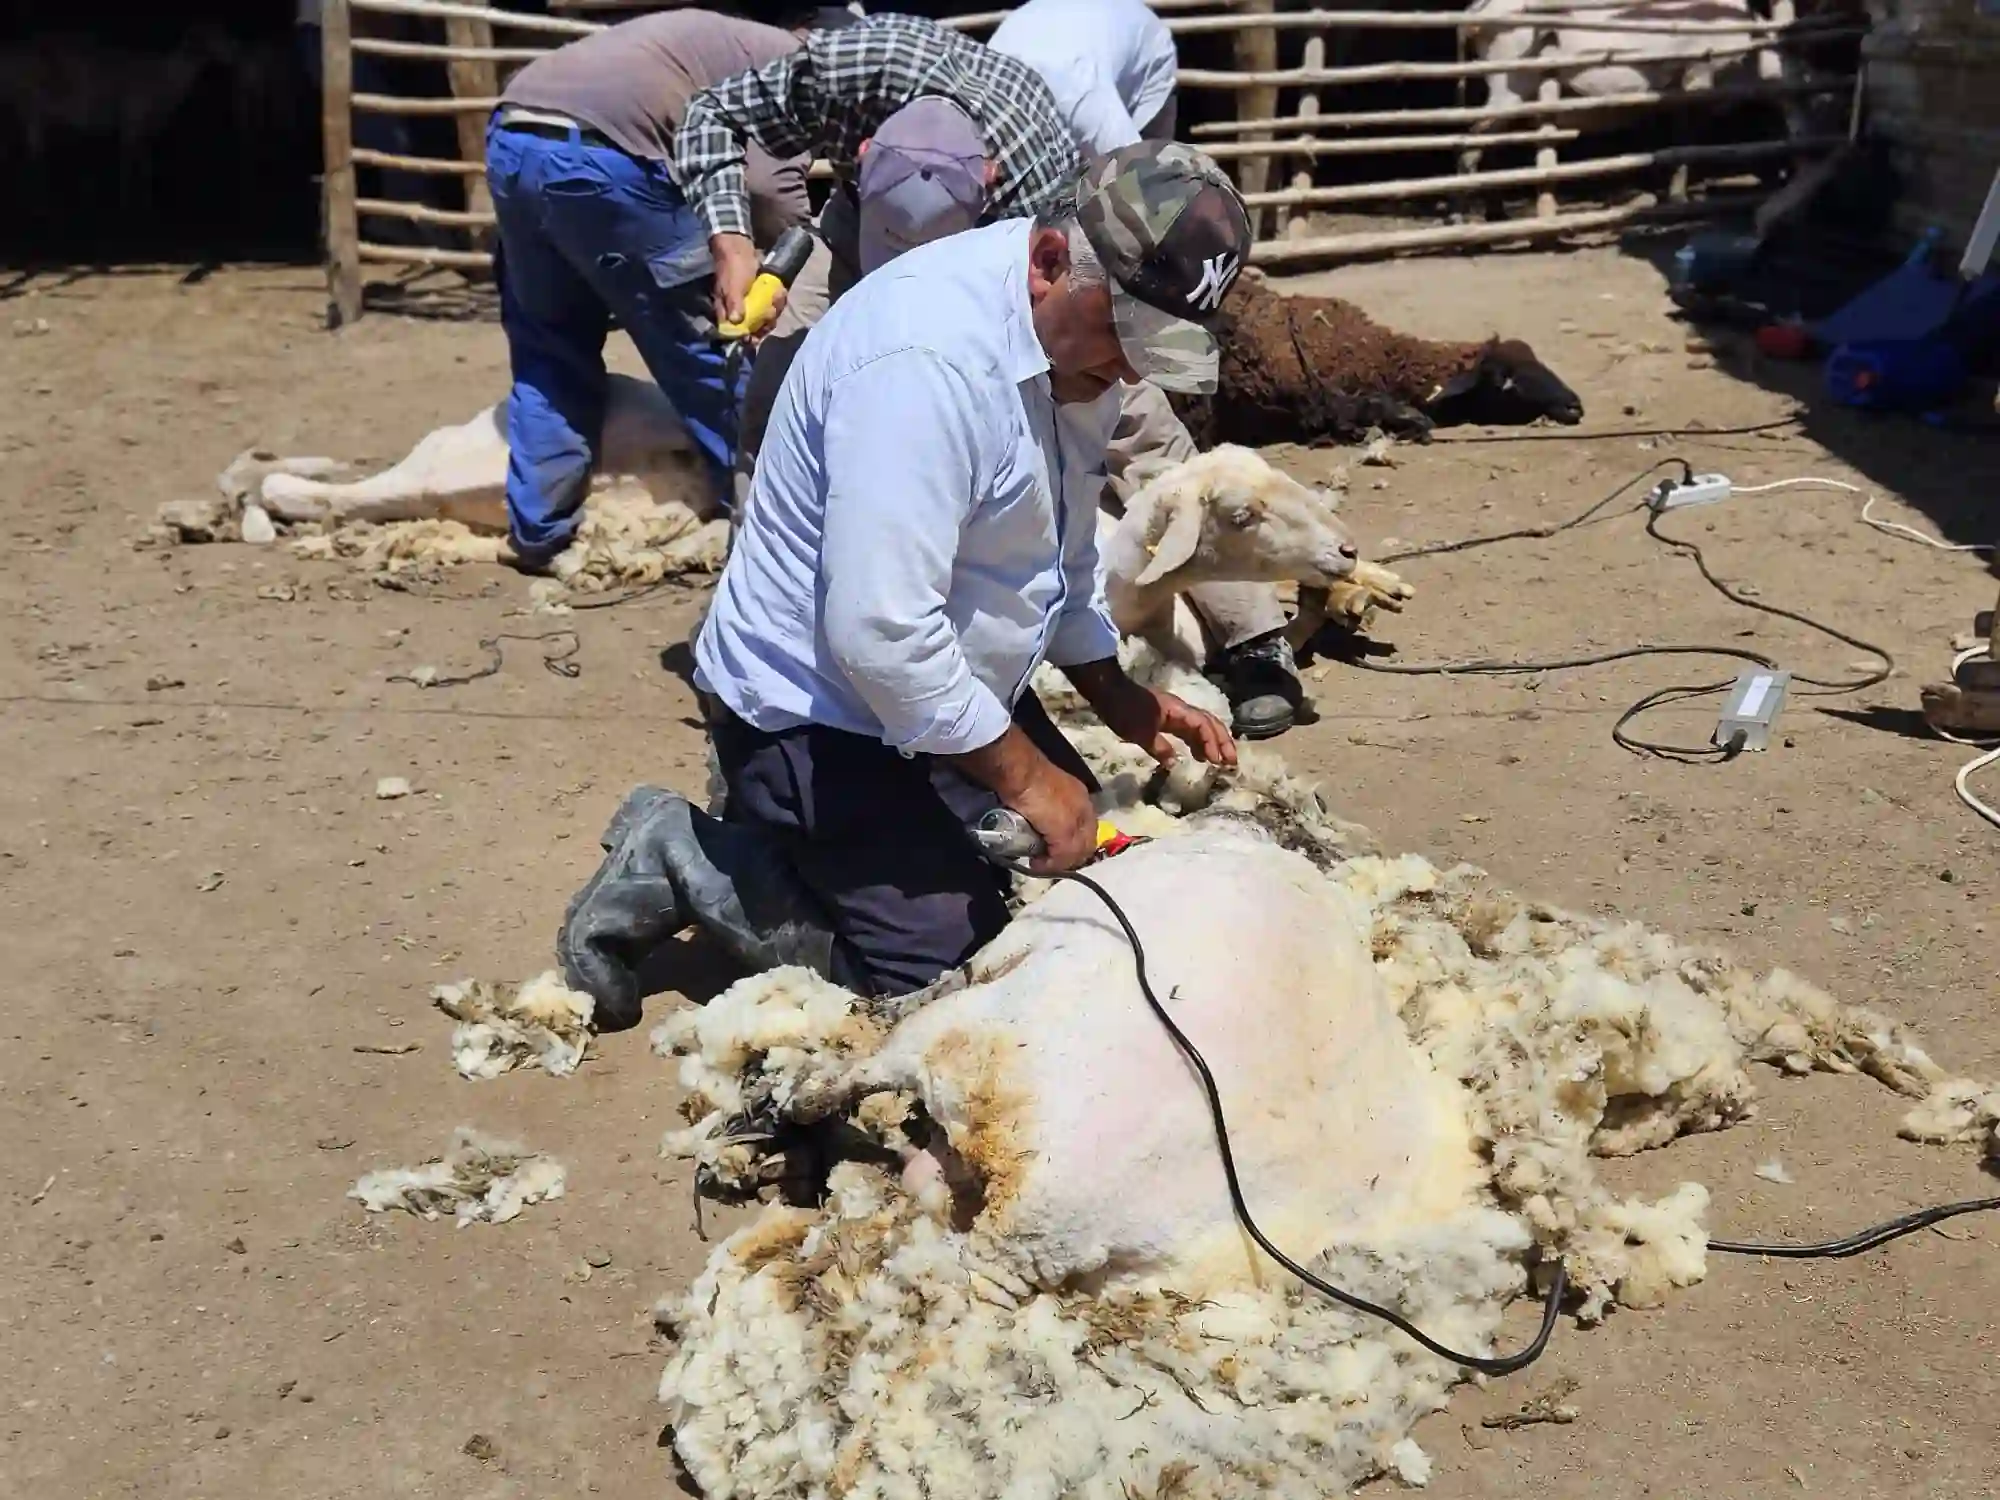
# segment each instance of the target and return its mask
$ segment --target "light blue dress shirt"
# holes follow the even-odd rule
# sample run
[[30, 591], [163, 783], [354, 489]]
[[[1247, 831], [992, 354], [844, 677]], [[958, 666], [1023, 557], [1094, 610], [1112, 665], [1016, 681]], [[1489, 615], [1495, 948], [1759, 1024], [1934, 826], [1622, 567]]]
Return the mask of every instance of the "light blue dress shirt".
[[987, 45], [1033, 67], [1047, 83], [1081, 148], [1104, 154], [1139, 141], [1141, 128], [1157, 114], [1174, 90], [1179, 62], [1172, 35], [1163, 21], [1141, 0], [1028, 0], [1005, 18]]
[[696, 682], [749, 724], [770, 732], [812, 723], [874, 737], [906, 753], [961, 753], [987, 746], [1008, 730], [1013, 706], [1042, 660], [1064, 667], [1113, 657], [1118, 639], [1101, 594], [1095, 533], [1107, 444], [1119, 407], [1115, 388], [1091, 405], [1058, 405], [1048, 389], [1049, 362], [1034, 331], [1027, 283], [1030, 219], [1014, 219], [964, 232], [907, 252], [858, 282], [807, 335], [789, 369], [766, 430], [735, 543], [696, 646]]

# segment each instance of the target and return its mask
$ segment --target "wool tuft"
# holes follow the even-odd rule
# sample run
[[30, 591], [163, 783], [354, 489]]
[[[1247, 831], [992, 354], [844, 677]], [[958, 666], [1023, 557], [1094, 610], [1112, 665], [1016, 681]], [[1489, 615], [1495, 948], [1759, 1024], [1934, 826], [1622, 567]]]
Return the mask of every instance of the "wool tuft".
[[444, 1156], [415, 1168], [384, 1168], [364, 1175], [347, 1194], [373, 1213], [399, 1209], [433, 1221], [449, 1211], [460, 1228], [475, 1222], [502, 1223], [515, 1218], [526, 1206], [564, 1194], [566, 1169], [554, 1159], [463, 1125], [455, 1129], [452, 1145]]
[[473, 979], [435, 986], [431, 993], [435, 1005], [459, 1023], [452, 1036], [453, 1063], [462, 1078], [491, 1079], [520, 1067], [535, 1065], [554, 1076], [566, 1076], [577, 1068], [588, 1048], [595, 999], [588, 994], [570, 989], [552, 968], [507, 993], [488, 981]]

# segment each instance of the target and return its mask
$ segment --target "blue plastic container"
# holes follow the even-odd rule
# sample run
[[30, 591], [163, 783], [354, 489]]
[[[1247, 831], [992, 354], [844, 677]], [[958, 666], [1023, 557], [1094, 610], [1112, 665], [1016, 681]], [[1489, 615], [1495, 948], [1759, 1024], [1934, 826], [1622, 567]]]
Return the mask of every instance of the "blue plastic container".
[[1760, 242], [1755, 235], [1722, 231], [1710, 231], [1692, 236], [1675, 254], [1669, 276], [1670, 294], [1679, 300], [1726, 291], [1753, 267], [1760, 248]]
[[1834, 348], [1825, 362], [1825, 386], [1834, 400], [1845, 405], [1880, 411], [1929, 411], [1951, 402], [1968, 378], [1963, 360], [1953, 346], [1938, 338], [1846, 342]]

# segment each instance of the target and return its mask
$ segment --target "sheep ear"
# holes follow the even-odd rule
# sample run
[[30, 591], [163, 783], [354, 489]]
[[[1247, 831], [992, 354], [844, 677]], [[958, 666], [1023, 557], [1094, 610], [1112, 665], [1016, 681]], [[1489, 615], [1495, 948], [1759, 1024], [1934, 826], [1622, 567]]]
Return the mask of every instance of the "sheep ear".
[[1183, 491], [1170, 500], [1171, 512], [1167, 525], [1158, 541], [1147, 546], [1151, 558], [1136, 582], [1140, 585], [1152, 584], [1186, 563], [1193, 557], [1200, 540], [1204, 510], [1199, 497]]
[[1459, 373], [1443, 383], [1425, 399], [1424, 405], [1428, 406], [1438, 401], [1465, 395], [1476, 387], [1483, 377], [1483, 361]]
[[[1178, 466], [1180, 461], [1161, 454], [1147, 454], [1134, 457], [1124, 464], [1121, 471], [1112, 474], [1112, 483], [1122, 500], [1127, 502], [1141, 490]], [[1118, 465], [1114, 462], [1109, 467], [1118, 469]]]

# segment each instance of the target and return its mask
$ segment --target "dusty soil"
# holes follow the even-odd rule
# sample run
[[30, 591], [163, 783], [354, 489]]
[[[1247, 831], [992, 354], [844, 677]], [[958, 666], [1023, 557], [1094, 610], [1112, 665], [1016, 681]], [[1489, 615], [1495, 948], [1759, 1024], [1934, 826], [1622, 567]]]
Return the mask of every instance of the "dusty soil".
[[[139, 552], [130, 542], [159, 501], [201, 493], [243, 445], [383, 459], [500, 394], [505, 350], [496, 327], [377, 318], [328, 336], [315, 275], [223, 272], [186, 288], [166, 273], [35, 284], [0, 309], [4, 526], [0, 895], [12, 983], [0, 1069], [8, 1229], [0, 1239], [0, 1426], [16, 1491], [39, 1496], [661, 1496], [677, 1483], [661, 1434], [647, 1312], [701, 1264], [685, 1173], [655, 1158], [677, 1091], [638, 1031], [608, 1038], [577, 1078], [459, 1082], [427, 988], [450, 977], [532, 974], [621, 794], [642, 779], [699, 787], [700, 744], [676, 664], [698, 598], [680, 590], [577, 619], [580, 677], [542, 671], [534, 643], [510, 643], [504, 671], [467, 687], [426, 692], [385, 679], [419, 665], [477, 667], [481, 636], [542, 629], [516, 576], [468, 568], [427, 592], [381, 592], [334, 568], [239, 546]], [[1323, 716], [1278, 744], [1393, 846], [1484, 864], [1521, 891], [1657, 924], [1904, 1015], [1966, 1071], [1997, 1074], [1995, 836], [1955, 803], [1949, 776], [1966, 752], [1908, 732], [1917, 692], [1995, 589], [1980, 565], [1864, 529], [1855, 497], [1810, 491], [1742, 498], [1669, 527], [1704, 544], [1720, 574], [1887, 646], [1904, 666], [1890, 683], [1847, 699], [1793, 699], [1780, 747], [1721, 768], [1640, 760], [1612, 746], [1610, 722], [1640, 692], [1730, 670], [1647, 661], [1533, 680], [1397, 679], [1330, 665], [1314, 680]], [[1422, 1429], [1441, 1497], [1962, 1496], [1998, 1490], [1995, 1222], [1968, 1219], [1855, 1262], [1726, 1262], [1664, 1309], [1560, 1334], [1536, 1370], [1462, 1395]], [[1371, 550], [1563, 518], [1673, 451], [1746, 482], [1819, 472], [1877, 486], [1897, 520], [1999, 531], [1994, 448], [1951, 435], [1813, 416], [1804, 435], [1439, 444], [1354, 473], [1352, 516]], [[1441, 338], [1520, 334], [1590, 403], [1585, 427], [1745, 423], [1784, 412], [1783, 375], [1690, 357], [1649, 265], [1609, 251], [1364, 268], [1320, 280], [1394, 326]], [[1561, 537], [1407, 563], [1419, 598], [1380, 630], [1405, 660], [1562, 654], [1642, 640], [1752, 643], [1818, 675], [1843, 676], [1860, 653], [1726, 605], [1625, 517]], [[1895, 1140], [1899, 1102], [1863, 1080], [1772, 1081], [1761, 1121], [1612, 1168], [1631, 1184], [1708, 1183], [1718, 1234], [1822, 1238], [1921, 1203], [1989, 1191], [1970, 1154]], [[569, 1195], [497, 1228], [368, 1216], [341, 1195], [364, 1169], [433, 1157], [462, 1120], [521, 1139], [570, 1165]], [[1578, 1379], [1575, 1423], [1506, 1432], [1481, 1426], [1566, 1376]], [[1699, 742], [1712, 709], [1661, 712], [1645, 729]], [[419, 795], [377, 802], [376, 779], [406, 775]], [[724, 976], [693, 965], [682, 989], [705, 996]], [[1753, 1174], [1774, 1158], [1797, 1180], [1781, 1186]], [[1322, 473], [1339, 453], [1287, 458]]]

